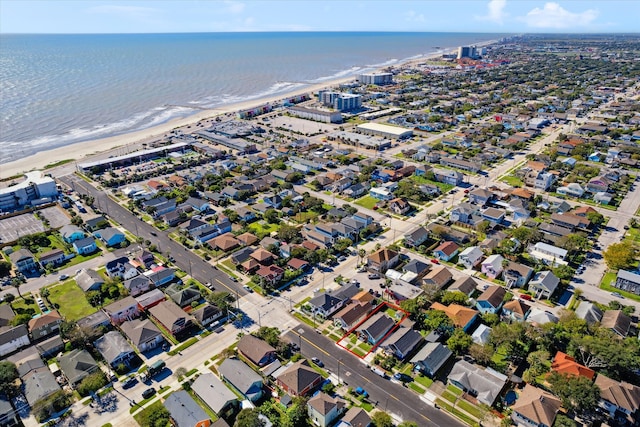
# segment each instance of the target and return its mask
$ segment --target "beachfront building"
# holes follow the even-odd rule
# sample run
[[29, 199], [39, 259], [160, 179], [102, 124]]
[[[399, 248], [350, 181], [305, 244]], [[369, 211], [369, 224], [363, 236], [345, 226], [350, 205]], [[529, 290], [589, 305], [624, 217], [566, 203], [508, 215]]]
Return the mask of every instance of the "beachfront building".
[[342, 123], [342, 114], [338, 111], [328, 111], [298, 106], [292, 106], [286, 110], [292, 115], [299, 118], [315, 121], [326, 123]]
[[264, 104], [256, 107], [238, 111], [237, 116], [241, 119], [249, 119], [272, 111], [272, 107], [268, 104]]
[[360, 132], [364, 134], [380, 136], [387, 138], [394, 139], [405, 139], [413, 137], [413, 130], [397, 126], [393, 126], [379, 123], [364, 123], [357, 126], [356, 129]]
[[40, 204], [52, 201], [59, 194], [55, 182], [51, 177], [45, 176], [40, 170], [26, 173], [23, 181], [15, 185], [0, 188], [0, 212], [9, 212], [29, 204], [33, 205]]
[[372, 84], [377, 85], [393, 84], [393, 73], [387, 73], [379, 72], [377, 73], [364, 73], [357, 76], [357, 80], [362, 84], [368, 85]]
[[117, 167], [121, 167], [128, 166], [150, 160], [167, 156], [171, 153], [179, 152], [183, 153], [192, 148], [191, 142], [180, 142], [155, 148], [137, 151], [120, 156], [117, 156], [91, 162], [81, 163], [77, 165], [78, 170], [82, 172], [97, 172]]

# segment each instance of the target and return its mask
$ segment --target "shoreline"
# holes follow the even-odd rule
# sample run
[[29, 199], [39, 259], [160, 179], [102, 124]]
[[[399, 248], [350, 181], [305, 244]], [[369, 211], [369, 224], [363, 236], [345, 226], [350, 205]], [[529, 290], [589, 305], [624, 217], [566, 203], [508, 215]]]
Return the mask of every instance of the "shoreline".
[[[103, 138], [76, 142], [65, 146], [43, 151], [0, 165], [0, 179], [5, 179], [19, 175], [32, 170], [41, 170], [50, 165], [65, 161], [74, 162], [98, 159], [112, 152], [120, 149], [127, 152], [135, 151], [143, 144], [162, 138], [172, 130], [196, 125], [202, 121], [211, 120], [220, 115], [233, 114], [240, 110], [251, 108], [267, 103], [273, 103], [288, 97], [314, 92], [354, 80], [356, 76], [344, 76], [320, 82], [286, 92], [243, 101], [209, 109], [181, 118], [176, 118], [155, 126], [119, 135]], [[394, 69], [431, 60], [440, 57], [443, 53], [452, 52], [454, 48], [445, 48], [437, 52], [425, 54], [418, 58], [407, 59], [387, 67], [381, 67], [377, 69], [388, 68]], [[497, 39], [476, 43], [476, 46], [487, 46], [497, 43]]]

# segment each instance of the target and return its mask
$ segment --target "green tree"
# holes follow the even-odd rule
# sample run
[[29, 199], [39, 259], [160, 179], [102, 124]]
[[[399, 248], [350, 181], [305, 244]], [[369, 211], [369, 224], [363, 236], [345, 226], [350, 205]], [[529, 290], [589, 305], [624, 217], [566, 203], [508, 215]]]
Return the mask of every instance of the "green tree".
[[313, 424], [311, 424], [307, 408], [307, 403], [308, 399], [304, 397], [297, 397], [293, 399], [293, 405], [291, 409], [287, 412], [288, 418], [288, 423], [285, 423], [286, 427], [307, 427]]
[[564, 415], [560, 414], [558, 414], [554, 422], [553, 427], [577, 427], [577, 423], [573, 420]]
[[333, 247], [334, 248], [336, 252], [340, 253], [342, 252], [352, 245], [353, 245], [353, 241], [351, 239], [347, 238], [341, 238], [336, 241]]
[[412, 421], [403, 421], [402, 423], [398, 424], [398, 427], [418, 427], [418, 425], [416, 422]]
[[605, 220], [605, 218], [601, 213], [597, 212], [588, 212], [586, 215], [587, 219], [594, 225], [599, 226], [603, 224]]
[[459, 291], [447, 291], [442, 294], [440, 301], [443, 305], [457, 304], [462, 305], [466, 305], [468, 301], [468, 296], [463, 293]]
[[282, 224], [279, 229], [277, 233], [278, 239], [283, 240], [287, 242], [291, 242], [300, 236], [298, 228], [287, 224]]
[[500, 323], [500, 316], [494, 313], [488, 313], [490, 312], [482, 314], [482, 318], [483, 322], [487, 324], [488, 326], [492, 327]]
[[537, 377], [549, 371], [550, 365], [549, 352], [545, 350], [539, 350], [529, 354], [526, 359], [529, 364], [529, 368], [524, 372], [524, 378], [527, 382], [531, 383], [535, 382]]
[[9, 274], [12, 268], [12, 264], [10, 262], [4, 261], [0, 261], [0, 278]]
[[22, 314], [17, 314], [9, 323], [13, 326], [18, 326], [23, 324], [27, 324], [31, 319], [33, 317], [29, 314], [25, 313], [20, 313]]
[[278, 346], [280, 342], [280, 331], [277, 327], [273, 327], [261, 326], [254, 334], [255, 336], [265, 341], [274, 348]]
[[241, 410], [238, 414], [234, 423], [234, 427], [264, 427], [265, 425], [264, 421], [259, 418], [260, 413], [258, 409], [255, 408], [251, 409], [246, 408]]
[[394, 426], [393, 421], [391, 417], [388, 413], [381, 411], [377, 411], [379, 412], [374, 413], [371, 419], [373, 426], [378, 427], [392, 427]]
[[637, 255], [637, 251], [631, 243], [627, 242], [621, 242], [619, 243], [614, 243], [608, 246], [603, 253], [603, 256], [608, 267], [615, 270], [627, 268], [633, 265]]
[[7, 361], [2, 361], [0, 364], [0, 394], [5, 394], [9, 396], [13, 396], [17, 390], [16, 391], [16, 386], [15, 381], [18, 377], [18, 372], [15, 364], [11, 362]]
[[234, 300], [230, 293], [225, 291], [217, 292], [209, 293], [206, 297], [207, 301], [212, 304], [219, 308], [220, 310], [224, 311], [230, 308], [230, 303]]
[[469, 355], [475, 359], [478, 363], [484, 366], [489, 366], [491, 363], [493, 355], [495, 351], [493, 347], [489, 344], [482, 345], [474, 343], [469, 347]]
[[443, 332], [447, 331], [451, 329], [453, 325], [451, 321], [447, 315], [443, 312], [438, 310], [427, 310], [424, 317], [422, 328], [428, 330], [426, 331], [431, 331], [435, 330]]
[[547, 378], [551, 391], [560, 398], [565, 409], [574, 411], [581, 414], [595, 408], [600, 396], [600, 388], [589, 379], [583, 376], [562, 374], [556, 372], [552, 372]]
[[76, 388], [76, 389], [81, 396], [86, 396], [93, 392], [98, 390], [107, 384], [108, 380], [106, 376], [102, 370], [98, 370], [84, 378]]
[[447, 341], [447, 345], [452, 352], [457, 355], [461, 355], [467, 351], [473, 342], [471, 336], [465, 332], [460, 328], [456, 328], [454, 332], [451, 337]]
[[273, 209], [267, 209], [264, 214], [264, 218], [268, 223], [275, 224], [279, 223], [279, 215], [277, 210]]

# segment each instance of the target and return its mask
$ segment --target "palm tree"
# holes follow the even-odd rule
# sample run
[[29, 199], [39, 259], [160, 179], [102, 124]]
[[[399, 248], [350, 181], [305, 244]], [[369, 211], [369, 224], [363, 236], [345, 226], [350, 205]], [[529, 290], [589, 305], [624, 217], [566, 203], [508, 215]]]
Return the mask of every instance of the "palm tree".
[[362, 248], [358, 250], [358, 255], [360, 259], [360, 263], [362, 263], [364, 258], [366, 255], [366, 250]]

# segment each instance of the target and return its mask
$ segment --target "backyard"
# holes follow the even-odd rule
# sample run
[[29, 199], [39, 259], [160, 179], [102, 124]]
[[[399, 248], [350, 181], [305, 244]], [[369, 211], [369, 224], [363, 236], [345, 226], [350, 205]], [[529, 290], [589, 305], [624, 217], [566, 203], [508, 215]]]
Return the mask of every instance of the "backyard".
[[85, 294], [77, 285], [74, 280], [69, 280], [59, 285], [49, 288], [50, 293], [48, 299], [59, 311], [62, 316], [68, 321], [73, 322], [97, 311], [96, 308], [92, 307], [85, 298]]
[[380, 200], [368, 195], [362, 197], [354, 202], [355, 204], [363, 207], [369, 209], [373, 209], [373, 208]]

